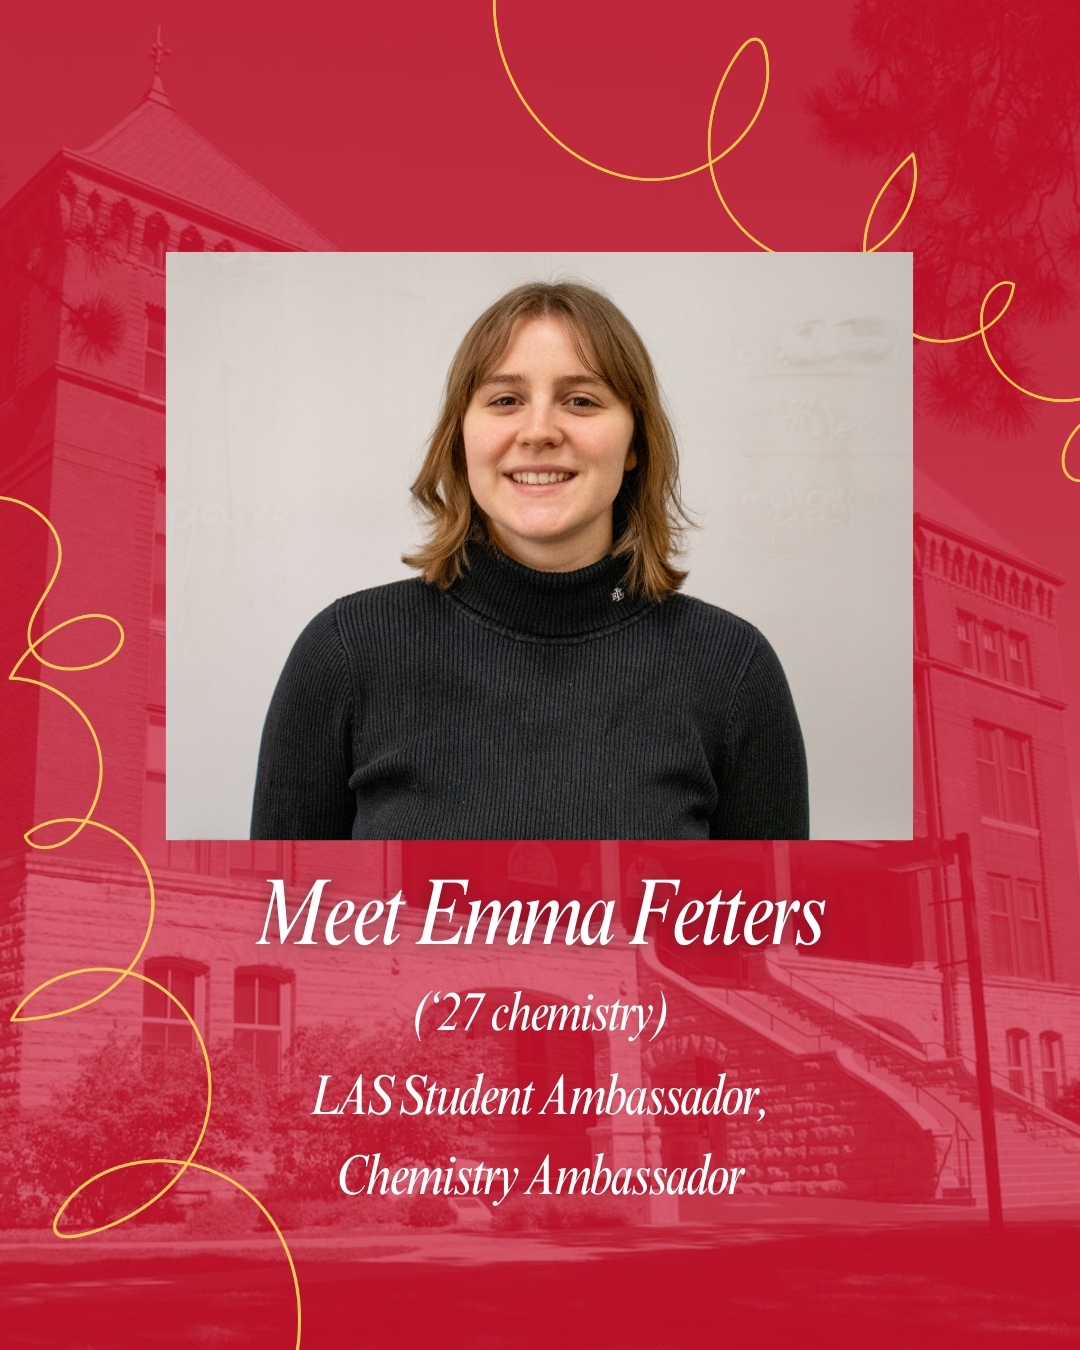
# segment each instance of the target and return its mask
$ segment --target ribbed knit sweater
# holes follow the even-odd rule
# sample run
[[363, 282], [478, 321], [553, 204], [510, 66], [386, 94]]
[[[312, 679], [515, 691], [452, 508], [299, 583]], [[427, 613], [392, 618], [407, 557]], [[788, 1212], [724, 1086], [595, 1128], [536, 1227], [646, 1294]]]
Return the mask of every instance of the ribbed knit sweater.
[[252, 839], [562, 838], [579, 839], [787, 839], [808, 837], [808, 807], [805, 757], [799, 724], [781, 665], [765, 638], [750, 624], [706, 602], [676, 594], [657, 602], [629, 595], [623, 580], [626, 560], [610, 557], [573, 573], [532, 571], [488, 546], [473, 545], [463, 578], [446, 591], [415, 578], [340, 598], [312, 620], [297, 640], [280, 678], [264, 726], [254, 801]]

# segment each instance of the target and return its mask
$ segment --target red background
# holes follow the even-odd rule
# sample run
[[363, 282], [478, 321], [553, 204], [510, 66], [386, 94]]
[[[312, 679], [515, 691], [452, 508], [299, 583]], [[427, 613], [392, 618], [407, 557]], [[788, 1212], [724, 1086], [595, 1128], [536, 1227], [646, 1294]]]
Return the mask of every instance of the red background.
[[[623, 183], [577, 163], [541, 134], [516, 99], [500, 66], [485, 2], [399, 7], [320, 5], [278, 16], [250, 3], [25, 7], [7, 16], [0, 58], [0, 170], [5, 197], [63, 146], [85, 146], [134, 107], [148, 84], [144, 55], [159, 21], [172, 52], [164, 71], [171, 101], [184, 117], [343, 249], [739, 249], [750, 246], [724, 215], [705, 175], [669, 184]], [[784, 1216], [749, 1211], [717, 1241], [684, 1237], [652, 1258], [625, 1238], [567, 1253], [488, 1265], [449, 1253], [412, 1265], [338, 1267], [309, 1251], [301, 1265], [309, 1345], [338, 1347], [363, 1337], [401, 1343], [682, 1345], [705, 1334], [849, 1344], [1058, 1344], [1080, 1321], [1073, 1294], [1077, 1230], [1064, 1210], [990, 1239], [976, 1214], [924, 1230], [870, 1217], [841, 1207]], [[663, 174], [701, 162], [711, 93], [732, 52], [749, 35], [767, 42], [772, 63], [771, 95], [758, 125], [720, 171], [727, 199], [747, 226], [776, 249], [856, 249], [875, 192], [910, 147], [897, 127], [897, 152], [842, 155], [819, 138], [806, 98], [845, 66], [866, 68], [851, 39], [852, 5], [554, 3], [531, 6], [504, 0], [501, 29], [516, 77], [550, 127], [586, 156], [632, 174]], [[21, 1345], [176, 1344], [291, 1344], [291, 1312], [283, 1263], [229, 1261], [166, 1244], [135, 1259], [94, 1258], [91, 1241], [64, 1245], [33, 1268], [14, 1262], [9, 1312]], [[1079, 415], [1067, 406], [1035, 405], [1027, 427], [992, 436], [978, 413], [995, 402], [997, 377], [986, 368], [972, 377], [969, 415], [916, 385], [916, 464], [1026, 555], [1065, 578], [1058, 617], [1067, 704], [1080, 689], [1080, 553], [1075, 543], [1076, 492], [1059, 467], [1060, 445]], [[1075, 86], [1064, 83], [1060, 121], [1018, 139], [1020, 159], [983, 159], [939, 131], [968, 179], [965, 201], [935, 199], [935, 129], [912, 125], [927, 186], [891, 247], [916, 249], [916, 309], [943, 269], [975, 266], [988, 247], [987, 201], [997, 202], [1000, 235], [1032, 205], [1020, 166], [1052, 143], [1075, 173]], [[926, 6], [900, 7], [887, 44], [930, 52], [926, 81], [945, 80], [959, 109], [976, 108], [987, 91], [960, 59], [966, 43], [989, 52], [987, 88], [1025, 43], [1077, 65], [1077, 21], [1067, 5], [1045, 3], [949, 6], [959, 36], [938, 48], [928, 42]], [[1079, 395], [1076, 252], [1062, 236], [1050, 248], [1067, 295], [1043, 314], [1018, 302], [1010, 340], [1036, 390]], [[742, 124], [760, 86], [760, 57], [751, 52], [733, 78], [717, 135]], [[961, 305], [929, 317], [956, 332], [973, 327], [980, 290], [973, 284]], [[993, 261], [1022, 280], [1040, 246], [1034, 233]], [[1080, 799], [1080, 729], [1074, 712], [1064, 714], [1075, 801]], [[111, 608], [84, 573], [85, 608]], [[1069, 173], [1054, 188], [1068, 212]], [[944, 234], [944, 251], [919, 248]], [[917, 373], [931, 354], [916, 350]]]

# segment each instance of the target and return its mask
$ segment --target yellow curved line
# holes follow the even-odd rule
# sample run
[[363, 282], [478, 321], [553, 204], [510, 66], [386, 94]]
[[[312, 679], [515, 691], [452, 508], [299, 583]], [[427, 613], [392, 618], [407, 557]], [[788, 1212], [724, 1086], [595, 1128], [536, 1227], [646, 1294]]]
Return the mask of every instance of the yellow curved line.
[[[634, 182], [648, 183], [667, 182], [689, 177], [707, 168], [716, 195], [724, 212], [740, 232], [757, 247], [769, 253], [775, 252], [743, 225], [728, 205], [717, 180], [715, 165], [741, 143], [755, 124], [764, 106], [770, 83], [769, 51], [761, 39], [752, 37], [743, 42], [729, 62], [715, 93], [710, 110], [707, 133], [707, 160], [693, 169], [667, 175], [645, 176], [623, 173], [599, 164], [578, 153], [551, 130], [530, 105], [515, 78], [508, 62], [498, 22], [498, 0], [492, 0], [492, 20], [495, 39], [503, 69], [519, 101], [541, 130], [563, 150], [581, 163], [606, 175]], [[728, 75], [746, 47], [752, 44], [761, 47], [765, 63], [765, 79], [757, 108], [741, 134], [719, 154], [713, 155], [712, 136], [717, 104]], [[864, 253], [878, 251], [894, 236], [908, 216], [916, 195], [919, 170], [916, 155], [913, 150], [895, 168], [878, 191], [864, 224], [861, 249]], [[1027, 389], [1009, 376], [996, 359], [987, 341], [987, 333], [1004, 315], [1013, 297], [1016, 285], [1009, 280], [995, 284], [983, 299], [980, 309], [978, 328], [962, 335], [940, 338], [913, 332], [913, 340], [938, 345], [952, 345], [980, 337], [987, 355], [998, 374], [1023, 395], [1048, 403], [1077, 403], [1080, 397], [1055, 397], [1043, 395]], [[907, 202], [892, 228], [873, 245], [869, 244], [870, 227], [885, 192], [910, 161], [912, 168], [912, 179]], [[1009, 288], [1008, 296], [998, 314], [987, 322], [986, 307], [990, 297], [1001, 285]], [[1066, 458], [1068, 448], [1080, 427], [1070, 433], [1062, 450], [1062, 470], [1071, 481], [1080, 481], [1067, 470]]]
[[990, 330], [1004, 315], [1012, 301], [1012, 291], [1008, 297], [999, 313], [986, 323], [984, 328], [977, 328], [966, 334], [947, 338], [935, 338], [915, 332], [912, 335], [915, 340], [936, 345], [948, 345], [964, 342], [980, 336], [981, 332]]
[[[156, 898], [152, 874], [140, 850], [118, 831], [98, 821], [89, 820], [84, 823], [115, 836], [131, 849], [142, 867], [147, 880], [149, 893], [149, 910], [146, 928], [139, 946], [128, 965], [111, 985], [92, 997], [80, 1003], [44, 1014], [21, 1016], [22, 1009], [42, 990], [73, 975], [107, 970], [107, 968], [81, 968], [75, 971], [63, 972], [41, 983], [22, 998], [10, 1016], [11, 1022], [24, 1022], [45, 1021], [91, 1006], [117, 988], [129, 974], [134, 973], [134, 967], [141, 958], [147, 946], [154, 922], [156, 909]], [[32, 828], [27, 834], [54, 824], [69, 823], [75, 818], [55, 818]], [[48, 846], [30, 844], [32, 847], [43, 848]]]
[[[295, 1347], [299, 1350], [301, 1342], [301, 1319], [302, 1313], [300, 1287], [294, 1260], [287, 1242], [280, 1228], [269, 1211], [256, 1196], [241, 1183], [231, 1176], [207, 1165], [192, 1161], [166, 1158], [149, 1158], [122, 1163], [106, 1169], [83, 1183], [77, 1191], [72, 1194], [66, 1204], [93, 1182], [111, 1174], [137, 1167], [155, 1165], [171, 1165], [187, 1170], [196, 1170], [218, 1178], [233, 1186], [253, 1202], [269, 1223], [277, 1237], [287, 1258], [292, 1279], [296, 1304], [297, 1325]], [[59, 1237], [73, 1239], [87, 1236], [105, 1229], [100, 1228], [77, 1233], [57, 1233]], [[174, 1184], [182, 1172], [169, 1183]]]
[[162, 985], [145, 974], [112, 967], [89, 967], [77, 972], [68, 972], [46, 983], [52, 983], [69, 975], [85, 973], [106, 973], [117, 974], [123, 979], [130, 975], [165, 994], [180, 1011], [193, 1030], [201, 1051], [206, 1072], [207, 1092], [203, 1121], [196, 1141], [187, 1159], [182, 1162], [171, 1160], [181, 1169], [155, 1195], [133, 1210], [105, 1224], [89, 1229], [72, 1232], [61, 1232], [58, 1226], [61, 1218], [71, 1203], [89, 1186], [103, 1177], [133, 1166], [148, 1165], [151, 1160], [142, 1160], [116, 1165], [101, 1172], [81, 1183], [61, 1204], [53, 1220], [53, 1232], [57, 1237], [70, 1240], [89, 1236], [116, 1227], [148, 1209], [170, 1190], [192, 1163], [204, 1139], [210, 1121], [212, 1094], [212, 1078], [209, 1054], [203, 1037], [192, 1016], [175, 995]]
[[[875, 252], [891, 239], [904, 222], [912, 206], [916, 192], [918, 173], [916, 155], [912, 150], [891, 173], [877, 194], [868, 214], [863, 233], [862, 252]], [[912, 181], [908, 199], [897, 221], [885, 236], [870, 248], [867, 243], [870, 226], [877, 208], [883, 196], [891, 184], [910, 161], [912, 168]]]
[[[49, 845], [36, 844], [31, 836], [44, 826], [35, 825], [22, 836], [29, 846], [44, 851], [62, 847], [76, 838], [90, 821], [99, 801], [103, 785], [104, 770], [102, 749], [96, 732], [86, 713], [71, 697], [47, 683], [18, 673], [24, 662], [32, 655], [43, 665], [58, 671], [78, 671], [95, 668], [108, 662], [121, 650], [125, 639], [124, 627], [113, 616], [97, 613], [74, 616], [54, 626], [35, 640], [33, 636], [33, 626], [60, 572], [63, 556], [62, 545], [59, 534], [52, 522], [39, 509], [20, 499], [8, 496], [0, 496], [0, 501], [26, 508], [46, 525], [55, 543], [56, 559], [51, 575], [31, 614], [26, 630], [27, 647], [19, 657], [8, 676], [8, 681], [28, 684], [54, 694], [68, 704], [83, 721], [93, 740], [97, 761], [97, 778], [91, 804], [82, 818], [63, 818], [73, 824], [77, 827], [62, 840]], [[55, 664], [43, 657], [38, 650], [39, 644], [61, 629], [88, 618], [98, 618], [114, 624], [119, 631], [119, 640], [113, 650], [103, 659], [81, 666], [67, 666]]]
[[[33, 648], [32, 628], [38, 614], [49, 594], [58, 576], [62, 560], [62, 547], [59, 534], [49, 518], [37, 508], [21, 499], [0, 495], [0, 502], [6, 502], [20, 506], [28, 510], [38, 517], [50, 531], [56, 547], [57, 555], [55, 564], [49, 580], [29, 619], [26, 630], [28, 650]], [[12, 673], [17, 669], [23, 658], [21, 656]]]
[[[91, 818], [101, 795], [104, 771], [103, 754], [99, 738], [87, 715], [68, 695], [46, 683], [17, 673], [26, 659], [31, 655], [51, 670], [81, 672], [106, 664], [121, 650], [126, 636], [122, 625], [113, 616], [97, 613], [79, 615], [57, 624], [35, 640], [32, 628], [59, 574], [63, 557], [60, 536], [51, 521], [37, 508], [18, 498], [0, 495], [0, 500], [29, 510], [46, 525], [56, 545], [56, 561], [47, 584], [31, 614], [26, 630], [27, 646], [8, 676], [9, 681], [30, 684], [57, 695], [78, 713], [93, 738], [98, 762], [98, 781], [92, 802], [84, 817], [59, 817], [34, 825], [22, 836], [30, 847], [45, 851], [65, 846], [89, 825], [119, 838], [135, 854], [147, 879], [150, 903], [146, 929], [138, 949], [127, 968], [99, 966], [66, 971], [47, 979], [23, 997], [9, 1017], [12, 1023], [46, 1021], [95, 1004], [131, 976], [159, 990], [178, 1007], [197, 1038], [206, 1071], [206, 1101], [202, 1124], [188, 1159], [142, 1159], [112, 1166], [85, 1181], [62, 1202], [52, 1222], [55, 1236], [69, 1240], [88, 1236], [114, 1228], [149, 1208], [168, 1192], [190, 1167], [229, 1182], [254, 1203], [271, 1225], [285, 1252], [291, 1273], [296, 1303], [296, 1350], [301, 1344], [301, 1296], [295, 1264], [284, 1235], [268, 1210], [248, 1189], [229, 1175], [194, 1161], [208, 1129], [212, 1104], [212, 1072], [206, 1043], [191, 1014], [169, 990], [150, 977], [133, 969], [147, 947], [155, 916], [156, 902], [152, 873], [141, 851], [121, 832]], [[90, 1185], [104, 1177], [133, 1167], [164, 1164], [180, 1169], [155, 1195], [132, 1211], [108, 1223], [76, 1232], [60, 1232], [58, 1224], [72, 1202]], [[39, 647], [51, 634], [90, 617], [114, 623], [120, 638], [111, 653], [95, 662], [74, 666], [55, 664], [40, 655]], [[89, 973], [115, 974], [116, 979], [101, 992], [79, 1003], [43, 1014], [23, 1014], [23, 1009], [43, 990], [70, 978]], [[77, 828], [57, 844], [37, 844], [32, 837], [38, 832], [56, 824], [74, 824]]]
[[1008, 286], [1010, 290], [1010, 301], [1015, 290], [1015, 283], [1007, 280], [996, 283], [987, 293], [980, 306], [980, 334], [984, 348], [992, 364], [1009, 385], [1027, 396], [1042, 402], [1064, 404], [1080, 402], [1080, 395], [1067, 397], [1058, 397], [1043, 395], [1027, 389], [1011, 378], [1000, 365], [993, 353], [986, 338], [988, 326], [985, 322], [985, 308], [993, 292], [1002, 286]]
[[[590, 160], [573, 149], [562, 140], [545, 124], [526, 99], [511, 70], [502, 41], [498, 19], [498, 0], [492, 0], [492, 19], [495, 39], [503, 69], [519, 101], [543, 132], [563, 150], [581, 163], [606, 175], [632, 182], [651, 183], [670, 182], [690, 177], [710, 168], [738, 145], [753, 127], [763, 107], [768, 85], [767, 81], [756, 111], [740, 135], [719, 154], [713, 157], [710, 150], [710, 157], [706, 162], [688, 170], [665, 175], [649, 176], [629, 174], [614, 170]], [[728, 72], [740, 53], [750, 42], [756, 42], [764, 48], [764, 44], [760, 39], [752, 38], [745, 41], [728, 66]]]
[[1080, 477], [1075, 476], [1070, 473], [1066, 463], [1068, 449], [1073, 439], [1080, 430], [1080, 424], [1077, 424], [1070, 433], [1063, 446], [1061, 457], [1061, 463], [1062, 471], [1069, 480], [1073, 482], [1080, 483]]
[[[736, 217], [727, 203], [719, 187], [714, 165], [740, 142], [757, 120], [766, 99], [770, 80], [770, 65], [767, 47], [761, 39], [753, 37], [744, 41], [729, 62], [716, 89], [710, 110], [707, 131], [707, 166], [717, 198], [728, 217], [741, 233], [762, 250], [770, 253], [775, 251], [758, 239]], [[761, 98], [751, 121], [737, 140], [719, 155], [712, 157], [712, 135], [716, 108], [727, 77], [744, 50], [754, 42], [761, 48], [765, 64], [765, 77]]]
[[[64, 672], [80, 672], [96, 668], [105, 664], [116, 656], [122, 648], [125, 640], [125, 631], [121, 623], [113, 616], [101, 613], [85, 613], [63, 621], [47, 631], [34, 640], [20, 658], [12, 672], [12, 678], [24, 660], [32, 654], [43, 665], [53, 670]], [[68, 665], [53, 663], [40, 654], [39, 647], [48, 638], [62, 629], [88, 619], [99, 619], [112, 623], [119, 631], [119, 640], [113, 650], [99, 660], [81, 665]]]
[[[1003, 281], [996, 284], [985, 296], [980, 307], [980, 325], [970, 333], [952, 338], [933, 338], [913, 333], [914, 339], [938, 345], [943, 345], [963, 342], [982, 335], [1003, 318], [1010, 306], [1015, 295], [1015, 282]], [[1004, 301], [999, 311], [989, 322], [985, 322], [985, 307], [989, 297], [997, 287], [1002, 285], [1008, 288]]]

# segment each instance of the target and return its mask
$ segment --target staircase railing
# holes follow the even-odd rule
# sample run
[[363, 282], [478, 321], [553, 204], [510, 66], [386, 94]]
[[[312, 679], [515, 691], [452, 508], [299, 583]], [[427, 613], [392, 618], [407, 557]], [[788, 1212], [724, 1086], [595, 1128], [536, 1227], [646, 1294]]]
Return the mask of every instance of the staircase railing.
[[[886, 1033], [866, 1020], [863, 1014], [830, 991], [822, 988], [804, 976], [793, 971], [789, 967], [769, 958], [768, 953], [764, 959], [769, 976], [779, 983], [785, 983], [796, 993], [800, 992], [796, 987], [796, 981], [808, 991], [812, 1000], [826, 1005], [834, 1014], [848, 1021], [855, 1020], [861, 1032], [874, 1038], [891, 1049], [898, 1050], [912, 1058], [920, 1057], [928, 1066], [934, 1063], [925, 1044], [918, 1041], [918, 1048]], [[1014, 1089], [1007, 1074], [991, 1066], [991, 1079], [996, 1090], [1004, 1095], [1014, 1110], [1023, 1109], [1070, 1133], [1080, 1133], [1080, 1126]]]
[[[834, 1050], [840, 1038], [827, 1032], [807, 1030], [755, 1002], [748, 992], [729, 986], [700, 986], [690, 978], [664, 966], [651, 953], [643, 958], [660, 973], [676, 980], [709, 1006], [719, 995], [730, 1008], [738, 1001], [752, 1010], [752, 1021], [767, 1023], [771, 1032], [785, 1031], [801, 1040], [815, 1044], [818, 1052]], [[934, 1187], [936, 1194], [943, 1171], [951, 1152], [955, 1147], [957, 1160], [956, 1167], [960, 1187], [971, 1189], [970, 1150], [974, 1136], [958, 1113], [938, 1095], [919, 1084], [900, 1077], [903, 1088], [921, 1106], [931, 1105], [946, 1116], [942, 1124], [951, 1127], [948, 1146], [944, 1150], [935, 1172]], [[867, 1025], [865, 1031], [891, 1047], [900, 1046], [913, 1058], [918, 1057], [913, 1048], [877, 1032], [877, 1028]], [[849, 1045], [843, 1047], [863, 1061], [869, 1073], [869, 1064], [865, 1056]]]

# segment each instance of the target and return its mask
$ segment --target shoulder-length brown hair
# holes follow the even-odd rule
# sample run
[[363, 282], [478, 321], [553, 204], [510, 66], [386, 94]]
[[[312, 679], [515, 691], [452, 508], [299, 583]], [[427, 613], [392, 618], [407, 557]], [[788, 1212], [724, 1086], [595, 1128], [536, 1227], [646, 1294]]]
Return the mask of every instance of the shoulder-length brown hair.
[[421, 469], [411, 489], [430, 525], [429, 539], [403, 561], [421, 570], [425, 579], [445, 590], [461, 576], [468, 542], [490, 539], [485, 516], [473, 499], [468, 484], [462, 422], [475, 390], [502, 357], [518, 320], [548, 316], [564, 320], [581, 360], [629, 405], [635, 422], [631, 447], [636, 453], [636, 467], [626, 472], [615, 506], [615, 555], [629, 557], [626, 582], [634, 593], [658, 599], [676, 590], [686, 576], [671, 563], [686, 517], [679, 497], [677, 447], [648, 352], [634, 327], [606, 296], [581, 284], [532, 282], [515, 288], [488, 308], [472, 325], [459, 347], [448, 374], [442, 408]]

